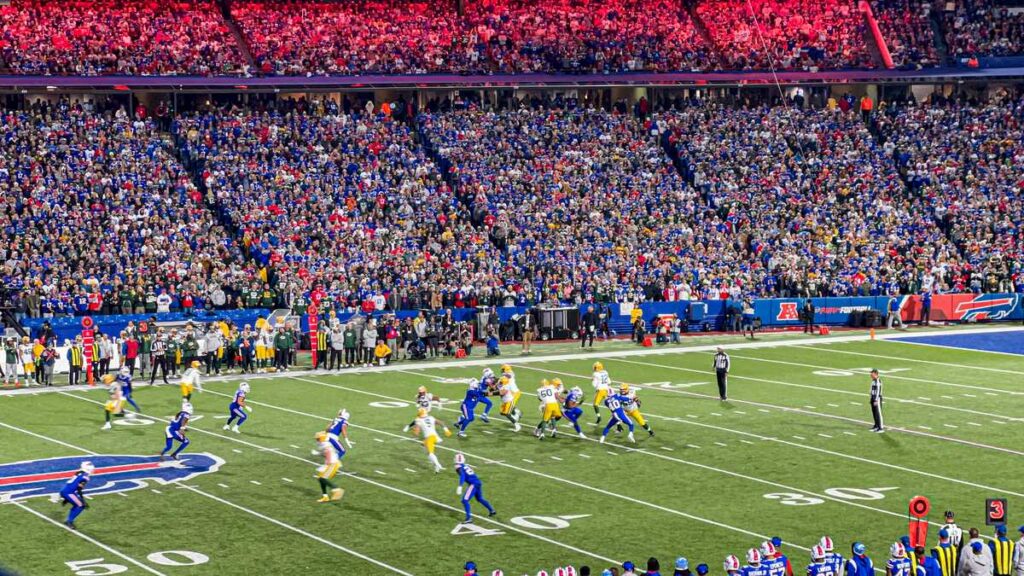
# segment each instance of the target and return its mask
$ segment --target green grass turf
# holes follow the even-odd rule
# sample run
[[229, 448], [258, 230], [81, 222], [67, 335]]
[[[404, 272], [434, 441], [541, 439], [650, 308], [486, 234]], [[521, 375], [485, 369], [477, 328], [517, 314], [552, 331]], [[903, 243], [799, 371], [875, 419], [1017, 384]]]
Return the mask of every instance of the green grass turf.
[[[1024, 395], [1021, 360], [1010, 356], [877, 341], [734, 350], [729, 403], [718, 402], [709, 352], [603, 358], [613, 379], [641, 386], [642, 410], [658, 434], [651, 439], [640, 429], [635, 447], [613, 432], [604, 446], [597, 444], [593, 410], [586, 406], [584, 429], [590, 441], [567, 436], [537, 442], [528, 431], [539, 417], [533, 392], [542, 377], [558, 377], [590, 394], [590, 365], [600, 352], [569, 360], [552, 359], [514, 365], [523, 396], [524, 430], [516, 435], [494, 409], [491, 423], [473, 422], [465, 439], [447, 438], [437, 453], [448, 470], [435, 476], [420, 445], [401, 429], [415, 414], [410, 402], [420, 384], [450, 401], [434, 415], [453, 424], [467, 378], [479, 376], [480, 368], [408, 363], [401, 371], [251, 377], [253, 414], [240, 436], [220, 430], [236, 381], [211, 383], [192, 400], [201, 419], [192, 424], [190, 452], [209, 452], [227, 461], [218, 471], [175, 485], [96, 496], [78, 521], [81, 533], [163, 574], [388, 574], [449, 575], [471, 558], [488, 571], [499, 566], [508, 574], [534, 573], [569, 563], [603, 568], [613, 561], [659, 559], [666, 568], [677, 554], [717, 569], [726, 553], [740, 555], [769, 536], [781, 536], [796, 567], [806, 564], [808, 548], [827, 532], [845, 554], [853, 540], [865, 541], [879, 566], [891, 542], [907, 530], [907, 500], [920, 493], [932, 499], [934, 522], [945, 508], [956, 509], [962, 527], [982, 526], [985, 497], [1007, 497], [1012, 518], [1024, 505], [1019, 438]], [[0, 398], [0, 463], [87, 453], [153, 455], [163, 447], [163, 423], [179, 406], [177, 387], [142, 388], [134, 395], [153, 423], [101, 431], [103, 391], [93, 389]], [[143, 574], [145, 570], [12, 504], [0, 505], [0, 523], [8, 536], [0, 564], [21, 574], [74, 574], [65, 562], [95, 559], [128, 566], [127, 574]], [[354, 447], [344, 459], [343, 501], [318, 505], [312, 437], [342, 406], [351, 411]], [[476, 468], [499, 515], [494, 523], [478, 517], [476, 526], [493, 535], [452, 534], [462, 517], [451, 460], [459, 449]], [[886, 434], [870, 434], [866, 369], [879, 367], [886, 384]], [[197, 566], [165, 566], [147, 558], [150, 553], [186, 549], [210, 558]], [[59, 523], [65, 510], [43, 497], [21, 502]]]

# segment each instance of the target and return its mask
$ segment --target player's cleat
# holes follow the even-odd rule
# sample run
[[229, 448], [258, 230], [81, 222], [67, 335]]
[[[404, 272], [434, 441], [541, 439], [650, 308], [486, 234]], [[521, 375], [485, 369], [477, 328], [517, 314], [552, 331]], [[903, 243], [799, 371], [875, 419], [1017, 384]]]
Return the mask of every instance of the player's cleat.
[[553, 438], [556, 436], [557, 432], [557, 430], [555, 429], [551, 429], [550, 433], [550, 437]]
[[470, 518], [463, 521], [462, 524], [472, 524], [473, 522], [471, 518]]
[[[227, 431], [228, 430], [229, 430], [231, 426], [227, 424], [226, 423], [223, 427], [223, 430]], [[318, 452], [314, 451], [314, 455], [319, 454]]]
[[513, 427], [514, 432], [518, 432], [521, 430], [521, 426], [517, 421], [514, 425], [514, 429]]
[[436, 466], [435, 469], [435, 473], [439, 473], [445, 470], [444, 469], [444, 468], [440, 466]]
[[465, 438], [466, 436], [465, 432], [463, 431], [461, 431], [456, 435], [460, 438]]
[[595, 425], [599, 425], [601, 423], [602, 417], [599, 415], [598, 415], [595, 422]]
[[231, 429], [231, 431], [237, 434], [241, 433], [240, 432], [238, 425], [234, 425]]
[[407, 425], [403, 427], [402, 431], [404, 432], [408, 432], [410, 429], [409, 425]]
[[77, 528], [74, 523], [69, 521], [65, 521], [64, 524], [68, 529], [73, 530], [77, 530]]
[[600, 440], [599, 441], [600, 444], [604, 444], [606, 439], [606, 436], [601, 436]]
[[497, 514], [496, 510], [493, 510], [489, 513], [488, 517], [493, 517], [497, 515]]
[[616, 428], [616, 433], [621, 434], [624, 430], [622, 426], [621, 425], [617, 425]]
[[490, 421], [488, 416], [486, 415], [488, 414], [480, 414], [480, 419], [485, 423], [489, 423]]
[[628, 438], [631, 443], [635, 443], [636, 442], [634, 436], [634, 435], [631, 431], [628, 435]]
[[322, 495], [317, 501], [319, 503], [325, 503], [330, 502], [330, 497], [326, 495]]
[[652, 430], [648, 430], [649, 436], [653, 437], [655, 434], [656, 433]]
[[101, 428], [101, 430], [108, 430], [112, 427], [110, 422], [106, 422]]
[[341, 500], [344, 494], [344, 490], [340, 488], [335, 488], [337, 489], [332, 489], [330, 497], [331, 501], [336, 501]]
[[882, 428], [876, 428], [878, 429], [873, 429], [873, 432], [879, 433], [883, 433], [884, 431], [884, 429]]
[[587, 438], [585, 434], [582, 432], [581, 431], [578, 435], [578, 437], [582, 439], [586, 439]]

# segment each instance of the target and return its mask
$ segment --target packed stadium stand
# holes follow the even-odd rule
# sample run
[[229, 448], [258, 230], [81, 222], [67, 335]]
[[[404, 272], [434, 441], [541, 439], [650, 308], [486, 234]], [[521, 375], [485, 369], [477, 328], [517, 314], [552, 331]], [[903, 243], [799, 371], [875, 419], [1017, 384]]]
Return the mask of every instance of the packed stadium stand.
[[[0, 8], [0, 52], [7, 73], [23, 75], [226, 76], [346, 76], [366, 74], [618, 73], [726, 70], [799, 71], [885, 68], [884, 52], [898, 69], [926, 68], [954, 63], [957, 58], [1021, 55], [1024, 21], [1020, 10], [983, 0], [961, 0], [938, 6], [925, 0], [748, 0], [604, 0], [443, 0], [439, 2], [354, 0], [178, 0], [163, 3], [155, 0], [14, 0]], [[877, 21], [879, 36], [871, 33]]]
[[19, 0], [0, 8], [0, 52], [9, 71], [20, 74], [57, 75], [189, 75], [204, 76], [242, 73], [244, 66], [242, 52], [215, 2], [200, 0]]

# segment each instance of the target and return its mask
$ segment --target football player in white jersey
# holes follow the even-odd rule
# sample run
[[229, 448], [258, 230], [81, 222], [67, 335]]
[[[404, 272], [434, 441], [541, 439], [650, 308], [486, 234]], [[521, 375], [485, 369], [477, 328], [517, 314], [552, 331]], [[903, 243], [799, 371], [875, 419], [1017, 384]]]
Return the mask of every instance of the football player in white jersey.
[[436, 474], [444, 470], [435, 454], [435, 445], [442, 442], [436, 431], [437, 424], [441, 426], [446, 437], [451, 437], [451, 432], [445, 424], [431, 415], [424, 409], [420, 407], [412, 430], [413, 434], [421, 434], [423, 445], [428, 454], [428, 459], [435, 469]]
[[593, 375], [592, 382], [595, 392], [593, 403], [593, 409], [597, 417], [595, 423], [600, 425], [601, 419], [601, 407], [611, 391], [611, 379], [601, 362], [595, 362], [593, 365]]
[[344, 494], [344, 490], [336, 485], [332, 480], [337, 474], [341, 467], [340, 460], [336, 451], [329, 441], [328, 434], [322, 431], [315, 434], [315, 439], [318, 447], [312, 451], [312, 455], [322, 455], [324, 459], [324, 464], [318, 467], [315, 475], [321, 487], [322, 495], [318, 502], [323, 503], [340, 500]]
[[557, 434], [557, 422], [562, 416], [559, 400], [559, 395], [558, 391], [560, 382], [558, 379], [551, 380], [543, 379], [541, 388], [536, 391], [540, 402], [540, 408], [542, 412], [542, 419], [538, 424], [535, 430], [534, 435], [539, 439], [543, 439], [544, 428], [547, 427], [552, 438]]
[[[430, 393], [425, 386], [420, 386], [417, 391], [417, 395], [415, 399], [417, 410], [421, 409], [426, 410], [428, 414], [436, 403], [440, 407], [440, 398]], [[415, 419], [403, 427], [403, 432], [408, 432], [415, 424]]]
[[500, 414], [508, 419], [513, 425], [514, 431], [518, 432], [521, 428], [519, 423], [522, 414], [517, 405], [521, 396], [521, 392], [515, 383], [514, 378], [504, 374], [499, 381], [499, 391], [501, 399]]

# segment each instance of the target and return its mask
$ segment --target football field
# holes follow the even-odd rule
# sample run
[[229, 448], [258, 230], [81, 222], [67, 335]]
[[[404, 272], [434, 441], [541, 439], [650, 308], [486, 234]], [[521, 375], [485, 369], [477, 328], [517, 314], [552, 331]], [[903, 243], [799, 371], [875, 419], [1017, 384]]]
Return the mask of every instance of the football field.
[[[809, 548], [828, 533], [845, 556], [852, 540], [864, 541], [877, 566], [884, 566], [889, 544], [907, 532], [907, 503], [915, 494], [929, 497], [936, 526], [943, 510], [954, 509], [961, 527], [984, 527], [985, 498], [1006, 498], [1012, 527], [1024, 522], [1024, 373], [1024, 356], [855, 337], [813, 339], [769, 337], [753, 346], [727, 338], [732, 362], [728, 402], [719, 402], [712, 367], [713, 341], [696, 339], [689, 347], [640, 349], [621, 343], [600, 343], [593, 352], [521, 357], [512, 349], [493, 361], [400, 362], [383, 369], [252, 376], [249, 403], [254, 410], [239, 434], [221, 429], [239, 377], [204, 383], [205, 392], [192, 396], [195, 413], [182, 463], [158, 463], [166, 423], [181, 405], [177, 386], [137, 387], [134, 396], [145, 414], [101, 432], [106, 393], [98, 388], [0, 396], [0, 522], [4, 535], [0, 569], [27, 575], [184, 574], [454, 575], [471, 559], [487, 574], [496, 567], [516, 576], [569, 564], [602, 569], [629, 559], [641, 565], [653, 555], [666, 567], [681, 554], [720, 573], [722, 559], [779, 535], [798, 573], [807, 562]], [[472, 422], [466, 438], [445, 438], [437, 453], [446, 470], [435, 474], [418, 439], [402, 430], [415, 416], [413, 397], [421, 385], [445, 400], [432, 414], [452, 426], [468, 381], [507, 362], [513, 366], [522, 395], [523, 429], [516, 434], [494, 406], [490, 423]], [[636, 386], [654, 437], [637, 428], [635, 445], [613, 430], [601, 445], [592, 407], [591, 365], [599, 359], [616, 382]], [[343, 500], [320, 505], [313, 437], [343, 407], [351, 413], [349, 433], [354, 445], [343, 460]], [[584, 440], [563, 420], [558, 437], [538, 441], [531, 433], [540, 416], [534, 391], [542, 378], [556, 378], [585, 392]], [[54, 491], [17, 492], [50, 473], [59, 481], [84, 458], [100, 468], [87, 489], [90, 506], [78, 519], [76, 533], [62, 527], [66, 509], [51, 501]], [[492, 519], [474, 503], [475, 524], [465, 525], [451, 460], [461, 451], [483, 480], [484, 493], [499, 513]], [[885, 434], [872, 434], [868, 402], [869, 370], [879, 368], [885, 387]]]

